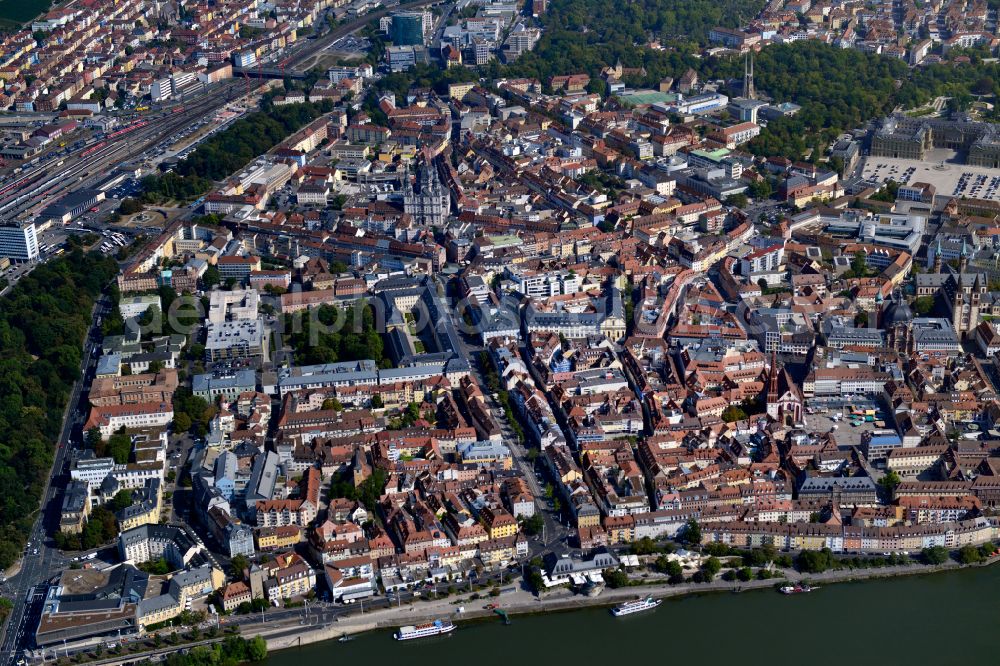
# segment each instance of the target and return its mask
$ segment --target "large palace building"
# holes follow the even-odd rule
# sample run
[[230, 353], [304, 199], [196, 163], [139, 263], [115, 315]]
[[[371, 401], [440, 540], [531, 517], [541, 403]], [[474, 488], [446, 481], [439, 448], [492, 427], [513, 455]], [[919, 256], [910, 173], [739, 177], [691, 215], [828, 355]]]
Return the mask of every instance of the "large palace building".
[[1000, 168], [1000, 132], [995, 124], [975, 121], [964, 115], [958, 115], [950, 119], [932, 118], [913, 118], [897, 115], [885, 119], [873, 135], [871, 149], [872, 156], [921, 160], [926, 159], [927, 152], [933, 148], [949, 149], [966, 154], [966, 164], [990, 168]]

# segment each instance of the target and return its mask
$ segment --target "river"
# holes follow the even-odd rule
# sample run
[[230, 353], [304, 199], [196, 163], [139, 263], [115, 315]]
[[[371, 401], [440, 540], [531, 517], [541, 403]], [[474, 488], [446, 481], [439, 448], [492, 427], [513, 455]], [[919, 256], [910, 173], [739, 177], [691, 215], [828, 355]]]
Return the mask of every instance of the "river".
[[753, 664], [809, 666], [856, 664], [997, 664], [997, 636], [1000, 620], [995, 601], [1000, 597], [1000, 565], [927, 575], [833, 584], [807, 594], [786, 597], [772, 590], [708, 594], [667, 600], [655, 610], [623, 618], [613, 618], [606, 608], [529, 616], [513, 616], [511, 626], [504, 626], [498, 618], [460, 626], [451, 636], [403, 642], [394, 641], [389, 628], [361, 635], [348, 643], [324, 642], [274, 653], [268, 660], [270, 666], [328, 666], [332, 664], [359, 663], [411, 666], [466, 664], [473, 666], [527, 666], [536, 664], [659, 663], [725, 663], [730, 660]]

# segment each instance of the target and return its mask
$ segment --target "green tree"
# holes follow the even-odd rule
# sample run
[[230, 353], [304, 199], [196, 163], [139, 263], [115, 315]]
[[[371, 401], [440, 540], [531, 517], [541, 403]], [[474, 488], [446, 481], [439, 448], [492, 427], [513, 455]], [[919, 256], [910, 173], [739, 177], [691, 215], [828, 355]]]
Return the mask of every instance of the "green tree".
[[112, 511], [117, 512], [132, 505], [133, 501], [132, 490], [121, 490], [114, 497], [109, 504]]
[[322, 405], [322, 409], [325, 410], [343, 411], [344, 407], [342, 403], [335, 397], [324, 399]]
[[920, 316], [928, 316], [934, 309], [935, 302], [933, 296], [918, 296], [913, 302], [913, 309], [914, 313]]
[[153, 575], [158, 575], [162, 576], [171, 572], [172, 568], [165, 558], [161, 557], [160, 558], [139, 564], [138, 568], [146, 573]]
[[743, 194], [735, 194], [728, 197], [725, 202], [727, 205], [736, 207], [741, 209], [746, 208], [749, 203], [747, 196]]
[[801, 571], [805, 573], [820, 573], [832, 567], [834, 562], [830, 549], [824, 549], [819, 551], [809, 550], [804, 550], [800, 552], [796, 559], [796, 567]]
[[644, 537], [631, 543], [631, 549], [634, 554], [639, 555], [648, 555], [656, 552], [657, 548], [655, 543], [650, 537]]
[[118, 210], [121, 215], [130, 215], [143, 211], [143, 205], [139, 200], [131, 198], [124, 198], [121, 203]]
[[609, 588], [613, 589], [631, 586], [630, 585], [631, 583], [626, 572], [618, 568], [613, 569], [607, 569], [603, 572], [603, 576]]
[[859, 251], [854, 254], [851, 263], [851, 273], [853, 277], [865, 277], [869, 274], [865, 254]]
[[892, 203], [896, 201], [899, 187], [899, 183], [891, 179], [889, 179], [884, 186], [877, 192], [869, 197], [871, 200]]
[[221, 275], [218, 269], [215, 265], [209, 265], [206, 269], [201, 278], [204, 288], [208, 290], [214, 286], [220, 284], [221, 280]]
[[773, 189], [769, 181], [765, 178], [755, 180], [751, 180], [748, 184], [748, 190], [751, 196], [758, 201], [770, 198], [773, 193]]
[[183, 412], [179, 413], [175, 412], [174, 420], [173, 423], [175, 432], [181, 433], [189, 431], [192, 426], [192, 421], [189, 415]]
[[711, 556], [703, 562], [701, 569], [702, 574], [705, 578], [707, 582], [711, 582], [721, 569], [721, 562], [717, 557]]
[[152, 305], [136, 318], [136, 323], [143, 332], [143, 337], [147, 339], [162, 332], [163, 319], [160, 307], [156, 305]]
[[117, 464], [123, 464], [128, 463], [132, 450], [132, 439], [130, 435], [125, 432], [117, 432], [109, 438], [107, 446], [107, 454], [111, 456]]
[[901, 479], [898, 473], [894, 470], [889, 469], [878, 482], [881, 488], [885, 490], [887, 494], [891, 496], [897, 486], [901, 483]]
[[984, 559], [978, 548], [970, 544], [968, 544], [959, 549], [957, 556], [958, 562], [964, 565], [978, 564]]
[[700, 544], [702, 537], [701, 529], [700, 526], [696, 520], [692, 518], [685, 523], [685, 528], [682, 534], [685, 541], [690, 544]]
[[525, 533], [530, 536], [538, 535], [542, 532], [544, 525], [544, 520], [540, 514], [536, 513], [529, 518], [523, 520], [522, 525]]
[[727, 423], [746, 420], [748, 416], [744, 410], [740, 407], [735, 405], [728, 405], [723, 411], [721, 418]]
[[235, 579], [242, 579], [244, 570], [248, 567], [249, 563], [247, 557], [241, 554], [237, 554], [231, 558], [230, 565], [231, 563], [231, 570]]
[[261, 636], [257, 636], [247, 642], [246, 651], [246, 657], [249, 662], [263, 662], [267, 656], [267, 644], [265, 639]]

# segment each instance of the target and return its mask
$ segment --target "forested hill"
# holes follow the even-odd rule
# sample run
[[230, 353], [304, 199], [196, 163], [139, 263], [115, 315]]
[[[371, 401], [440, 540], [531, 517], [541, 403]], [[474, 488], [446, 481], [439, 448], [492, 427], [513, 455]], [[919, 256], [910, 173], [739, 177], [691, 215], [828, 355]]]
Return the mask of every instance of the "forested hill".
[[[755, 81], [758, 90], [778, 102], [790, 101], [803, 106], [798, 115], [769, 123], [764, 132], [747, 146], [751, 151], [764, 155], [782, 155], [794, 158], [829, 143], [837, 134], [891, 113], [897, 108], [912, 109], [941, 96], [952, 97], [951, 107], [965, 110], [971, 102], [973, 94], [1000, 95], [1000, 66], [996, 62], [974, 59], [970, 62], [937, 64], [912, 69], [902, 60], [807, 40], [788, 44], [768, 46], [756, 56]], [[744, 72], [742, 58], [725, 57], [705, 60], [698, 68], [704, 78], [739, 80]]]
[[118, 267], [111, 257], [86, 254], [76, 247], [62, 258], [39, 266], [23, 278], [11, 292], [0, 300], [0, 569], [6, 568], [16, 560], [24, 545], [39, 507], [41, 491], [49, 474], [65, 408], [74, 382], [79, 378], [83, 343], [91, 318], [92, 307], [103, 289], [117, 274]]
[[[797, 160], [809, 155], [818, 157], [835, 136], [900, 108], [914, 108], [940, 95], [952, 97], [951, 108], [967, 109], [975, 94], [1000, 95], [1000, 64], [972, 55], [971, 62], [950, 62], [911, 69], [904, 61], [811, 40], [767, 46], [756, 56], [755, 79], [758, 92], [776, 102], [793, 102], [803, 107], [797, 116], [773, 121], [746, 148], [760, 155], [783, 155]], [[643, 74], [625, 76], [627, 86], [654, 87], [666, 77], [679, 78], [689, 67], [697, 71], [702, 81], [717, 79], [736, 83], [743, 77], [743, 57], [730, 54], [714, 57], [695, 56], [715, 25], [734, 27], [758, 14], [763, 4], [754, 0], [636, 0], [630, 3], [613, 0], [553, 0], [542, 20], [547, 29], [534, 51], [490, 75], [536, 77], [545, 85], [553, 75], [584, 73], [591, 75], [590, 91], [605, 94], [604, 83], [598, 78], [602, 69], [619, 61], [627, 68], [642, 68]], [[650, 48], [652, 41], [660, 41], [661, 49]], [[738, 85], [725, 91], [739, 95]], [[1000, 118], [1000, 107], [993, 112], [993, 118]]]
[[735, 28], [757, 16], [766, 4], [761, 0], [551, 0], [542, 21], [546, 27], [586, 35], [591, 43], [608, 43], [626, 45], [641, 45], [653, 40], [681, 43], [707, 44], [708, 36], [712, 28], [719, 26]]
[[[763, 0], [551, 0], [541, 20], [546, 30], [535, 51], [522, 56], [513, 66], [521, 75], [536, 77], [544, 81], [553, 75], [575, 72], [586, 72], [595, 76], [602, 67], [620, 60], [627, 67], [646, 67], [651, 78], [673, 76], [678, 69], [682, 72], [698, 60], [691, 54], [701, 45], [707, 45], [709, 31], [716, 26], [735, 27], [757, 15], [764, 6]], [[659, 41], [672, 50], [662, 51], [645, 48], [651, 41]]]
[[[850, 49], [843, 49], [816, 41], [804, 41], [764, 48], [756, 57], [755, 82], [758, 90], [777, 102], [791, 101], [803, 107], [796, 116], [771, 122], [760, 136], [749, 145], [749, 149], [759, 154], [788, 156], [793, 159], [803, 155], [809, 148], [820, 148], [845, 130], [860, 126], [867, 121], [890, 113], [898, 102], [899, 88], [911, 72], [904, 61]], [[721, 58], [702, 65], [703, 76], [729, 80], [742, 78], [743, 62], [738, 58]]]

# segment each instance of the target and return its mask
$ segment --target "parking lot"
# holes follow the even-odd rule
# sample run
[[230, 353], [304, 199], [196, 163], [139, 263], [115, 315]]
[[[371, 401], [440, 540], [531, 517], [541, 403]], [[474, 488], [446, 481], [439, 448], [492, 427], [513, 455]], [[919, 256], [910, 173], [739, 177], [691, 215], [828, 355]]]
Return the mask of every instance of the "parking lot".
[[[804, 419], [807, 430], [818, 433], [825, 433], [833, 431], [839, 448], [845, 449], [861, 445], [863, 433], [883, 429], [875, 424], [880, 420], [886, 428], [892, 428], [894, 423], [891, 417], [883, 412], [878, 404], [866, 399], [829, 398], [831, 399], [811, 399], [808, 406], [816, 412], [812, 414], [806, 413]], [[867, 421], [862, 418], [850, 418], [851, 406], [861, 410], [873, 409], [877, 412], [871, 421]], [[842, 414], [841, 419], [834, 418], [838, 414]], [[822, 409], [828, 410], [821, 414]]]
[[137, 179], [131, 178], [125, 180], [107, 191], [106, 197], [120, 200], [128, 197], [132, 197], [136, 196], [142, 192], [141, 184]]
[[862, 176], [867, 180], [882, 183], [891, 180], [901, 184], [911, 184], [915, 182], [929, 183], [935, 187], [937, 196], [954, 197], [964, 197], [996, 201], [1000, 201], [1000, 173], [993, 169], [930, 159], [925, 161], [879, 157], [867, 157], [862, 168]]

